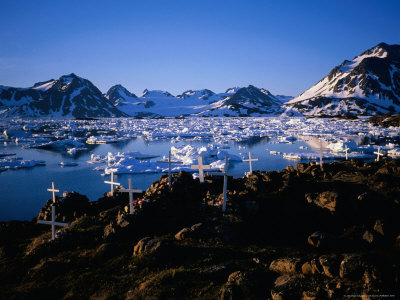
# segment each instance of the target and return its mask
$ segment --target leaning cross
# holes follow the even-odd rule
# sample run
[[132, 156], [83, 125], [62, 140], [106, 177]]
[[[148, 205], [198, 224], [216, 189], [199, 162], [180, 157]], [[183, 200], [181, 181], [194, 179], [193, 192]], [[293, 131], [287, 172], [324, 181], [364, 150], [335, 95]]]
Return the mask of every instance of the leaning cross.
[[383, 156], [383, 153], [380, 152], [380, 148], [382, 147], [378, 146], [378, 151], [373, 153], [377, 155], [377, 157], [376, 161], [380, 161], [380, 156]]
[[168, 161], [158, 161], [158, 163], [167, 163], [168, 165], [168, 183], [169, 187], [171, 187], [172, 181], [171, 170], [171, 166], [173, 163], [176, 164], [182, 164], [182, 162], [176, 161], [172, 161], [171, 158], [171, 151], [169, 151]]
[[226, 202], [227, 186], [228, 168], [228, 156], [226, 156], [225, 159], [225, 165], [223, 171], [224, 172], [211, 172], [207, 174], [219, 176], [224, 176], [223, 189], [223, 204], [222, 211], [225, 212], [226, 210]]
[[256, 158], [252, 159], [251, 156], [251, 152], [249, 152], [249, 157], [248, 159], [244, 159], [241, 161], [245, 162], [249, 162], [249, 166], [250, 170], [248, 174], [251, 175], [252, 175], [253, 170], [252, 167], [252, 162], [254, 161], [258, 161], [258, 158]]
[[114, 182], [114, 174], [115, 173], [111, 172], [111, 181], [104, 181], [104, 183], [112, 185], [111, 186], [111, 196], [113, 196], [114, 187], [115, 186], [113, 185], [118, 186], [121, 184], [117, 182]]
[[140, 193], [144, 192], [142, 190], [134, 189], [132, 187], [132, 181], [130, 177], [128, 180], [129, 184], [128, 189], [121, 189], [120, 192], [125, 192], [129, 193], [129, 198], [130, 210], [130, 214], [132, 214], [134, 213], [133, 198], [133, 193]]
[[52, 229], [52, 240], [55, 240], [55, 226], [68, 226], [68, 223], [64, 223], [58, 222], [55, 221], [55, 205], [54, 207], [55, 199], [55, 192], [59, 192], [59, 190], [56, 190], [54, 187], [54, 182], [52, 182], [52, 188], [47, 190], [51, 192], [52, 192], [53, 197], [52, 214], [52, 221], [38, 220], [38, 223], [43, 224], [51, 225]]
[[192, 164], [191, 169], [198, 169], [199, 171], [199, 178], [201, 183], [205, 182], [204, 181], [204, 170], [210, 169], [212, 167], [209, 165], [203, 165], [203, 159], [200, 155], [198, 158], [198, 165], [193, 165]]

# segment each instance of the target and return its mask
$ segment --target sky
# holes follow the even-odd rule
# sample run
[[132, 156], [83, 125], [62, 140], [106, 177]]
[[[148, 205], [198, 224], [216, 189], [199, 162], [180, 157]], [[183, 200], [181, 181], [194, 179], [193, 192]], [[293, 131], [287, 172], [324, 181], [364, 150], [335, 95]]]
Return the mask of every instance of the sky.
[[166, 90], [176, 95], [186, 90], [207, 88], [217, 92], [222, 92], [231, 87], [252, 85], [265, 88], [276, 94], [295, 96], [301, 93], [319, 81], [334, 67], [346, 59], [351, 59], [381, 42], [400, 45], [400, 1], [340, 0], [299, 1], [235, 0], [147, 0], [135, 1], [90, 0], [48, 1], [0, 0], [0, 85], [20, 87], [28, 87], [36, 83], [72, 73], [90, 80], [104, 93], [114, 84], [121, 84], [134, 93], [140, 95], [144, 88]]

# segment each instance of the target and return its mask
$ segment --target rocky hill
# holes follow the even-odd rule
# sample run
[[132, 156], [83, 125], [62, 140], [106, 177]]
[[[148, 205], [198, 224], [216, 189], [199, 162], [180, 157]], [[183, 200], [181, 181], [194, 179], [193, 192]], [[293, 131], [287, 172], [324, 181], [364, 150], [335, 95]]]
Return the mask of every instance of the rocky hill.
[[219, 101], [214, 103], [210, 107], [198, 114], [202, 116], [262, 116], [276, 114], [279, 112], [282, 103], [278, 98], [274, 96], [267, 90], [263, 89], [259, 89], [251, 85], [238, 89], [235, 93]]
[[285, 105], [287, 115], [299, 113], [315, 116], [322, 115], [329, 115], [331, 116], [353, 114], [351, 115], [369, 115], [400, 112], [400, 45], [390, 45], [381, 43], [359, 55], [350, 61], [346, 60], [341, 64], [337, 66], [325, 77], [305, 92], [289, 101]]
[[7, 117], [41, 117], [64, 118], [81, 118], [104, 117], [121, 117], [126, 115], [115, 107], [109, 100], [105, 98], [99, 90], [89, 81], [73, 74], [69, 74], [61, 77], [56, 80], [52, 79], [48, 81], [36, 83], [31, 88], [17, 88], [0, 86], [0, 116]]
[[[56, 199], [57, 221], [69, 222], [69, 226], [58, 230], [55, 241], [51, 241], [48, 225], [36, 224], [36, 218], [31, 222], [0, 222], [0, 285], [3, 299], [30, 299], [44, 296], [54, 299], [172, 299], [342, 299], [349, 295], [398, 295], [400, 272], [400, 226], [398, 220], [400, 212], [400, 160], [366, 163], [356, 160], [324, 164], [322, 168], [314, 163], [291, 166], [281, 171], [255, 172], [252, 176], [228, 180], [228, 198], [226, 214], [221, 213], [222, 177], [206, 177], [206, 182], [201, 184], [189, 174], [182, 172], [173, 176], [172, 188], [168, 189], [166, 176], [154, 183], [144, 194], [137, 196], [136, 211], [132, 216], [125, 213], [128, 200], [127, 195], [116, 191], [113, 197], [105, 197], [93, 202], [75, 192]], [[38, 214], [38, 219], [50, 219], [50, 199]]]

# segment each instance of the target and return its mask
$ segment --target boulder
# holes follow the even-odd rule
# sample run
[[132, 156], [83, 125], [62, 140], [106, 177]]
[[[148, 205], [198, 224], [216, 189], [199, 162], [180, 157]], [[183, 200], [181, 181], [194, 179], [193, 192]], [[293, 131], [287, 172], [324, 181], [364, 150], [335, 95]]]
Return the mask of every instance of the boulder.
[[271, 290], [271, 296], [273, 300], [294, 299], [300, 299], [301, 297], [300, 291], [302, 290], [302, 282], [304, 278], [300, 276], [286, 274], [281, 276], [280, 276], [275, 280], [273, 288]]
[[303, 264], [301, 268], [302, 272], [304, 275], [319, 274], [323, 273], [323, 271], [322, 267], [319, 262], [317, 258], [314, 258], [310, 261], [308, 261]]
[[357, 280], [361, 280], [364, 274], [366, 266], [361, 256], [362, 255], [354, 254], [348, 254], [350, 255], [346, 255], [340, 264], [339, 274], [340, 278], [346, 279]]
[[383, 236], [385, 235], [385, 231], [384, 228], [385, 230], [384, 222], [382, 220], [378, 219], [377, 219], [374, 225], [374, 231]]
[[166, 240], [150, 237], [146, 237], [142, 239], [134, 246], [133, 257], [143, 256], [156, 253], [160, 254], [170, 246], [170, 243]]
[[115, 236], [116, 232], [116, 228], [114, 224], [112, 223], [111, 223], [106, 226], [105, 226], [103, 235], [103, 239], [108, 240], [112, 239]]
[[323, 274], [329, 277], [333, 278], [338, 276], [339, 272], [341, 257], [335, 254], [331, 254], [329, 255], [323, 255], [319, 257], [319, 263], [321, 266], [323, 270]]
[[306, 197], [307, 202], [312, 203], [317, 206], [330, 211], [331, 212], [335, 212], [337, 209], [339, 194], [335, 191], [326, 191], [319, 194], [310, 194], [312, 193], [305, 194], [305, 199]]
[[375, 240], [374, 233], [370, 231], [366, 230], [363, 235], [362, 237], [367, 243], [372, 244]]
[[180, 240], [185, 240], [185, 239], [197, 237], [201, 235], [203, 227], [204, 227], [202, 223], [198, 223], [190, 227], [184, 228], [177, 233], [175, 235], [175, 239]]
[[228, 300], [235, 299], [244, 299], [245, 297], [245, 293], [248, 288], [249, 284], [250, 284], [248, 276], [246, 272], [238, 271], [234, 272], [229, 275], [227, 283], [222, 286], [220, 293], [220, 298], [221, 300], [230, 299]]
[[270, 270], [280, 274], [290, 273], [294, 274], [295, 273], [299, 273], [302, 265], [301, 262], [302, 261], [298, 258], [282, 258], [272, 261], [269, 267]]
[[53, 203], [52, 199], [48, 200], [45, 205], [41, 210], [37, 217], [37, 220], [51, 220], [52, 209], [50, 208], [54, 205], [56, 209], [56, 220], [64, 222], [68, 222], [75, 219], [88, 213], [90, 206], [89, 199], [85, 196], [73, 191], [69, 193], [62, 197], [56, 197], [55, 203]]

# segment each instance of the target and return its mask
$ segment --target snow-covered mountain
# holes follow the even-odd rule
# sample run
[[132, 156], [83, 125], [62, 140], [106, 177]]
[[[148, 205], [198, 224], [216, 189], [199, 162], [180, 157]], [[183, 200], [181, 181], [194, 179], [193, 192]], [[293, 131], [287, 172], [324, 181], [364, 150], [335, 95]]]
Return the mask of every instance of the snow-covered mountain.
[[78, 118], [117, 117], [129, 116], [136, 117], [169, 117], [192, 116], [261, 116], [274, 114], [280, 111], [281, 100], [265, 89], [260, 89], [253, 86], [228, 88], [225, 92], [217, 93], [207, 89], [197, 90], [188, 90], [177, 96], [173, 96], [170, 92], [159, 90], [146, 90], [138, 97], [121, 85], [114, 85], [104, 95], [89, 81], [73, 74], [69, 74], [59, 78], [37, 83], [28, 88], [17, 88], [0, 86], [0, 117], [31, 117]]
[[305, 92], [289, 101], [285, 105], [287, 115], [300, 113], [307, 115], [316, 115], [371, 114], [380, 114], [390, 112], [400, 112], [400, 45], [389, 45], [381, 43], [356, 57], [350, 61], [346, 60], [340, 65], [336, 67], [325, 77]]
[[206, 116], [258, 116], [276, 114], [280, 109], [282, 102], [267, 90], [257, 88], [251, 85], [247, 87], [240, 88], [226, 98], [225, 98], [210, 105], [212, 106], [197, 115]]
[[119, 84], [111, 87], [105, 95], [105, 99], [106, 97], [114, 106], [123, 105], [127, 102], [132, 102], [132, 100], [138, 98], [136, 95], [130, 92], [125, 88], [121, 85]]
[[39, 82], [28, 88], [19, 88], [0, 86], [0, 116], [7, 117], [13, 117], [17, 116], [26, 117], [54, 117], [73, 118], [108, 117], [120, 117], [126, 115], [119, 110], [107, 99], [102, 94], [91, 82], [73, 74], [63, 76], [56, 80], [52, 79], [44, 82]]
[[174, 96], [168, 92], [167, 91], [157, 90], [149, 90], [145, 89], [140, 97], [143, 98], [174, 98]]
[[279, 109], [282, 102], [268, 91], [264, 89], [259, 89], [251, 85], [244, 88], [233, 88], [229, 89], [224, 93], [217, 94], [208, 89], [198, 90], [189, 90], [175, 97], [169, 93], [164, 91], [151, 91], [145, 90], [141, 96], [137, 98], [130, 98], [129, 101], [121, 102], [117, 104], [118, 109], [131, 116], [155, 117], [198, 116], [257, 116], [276, 113]]

